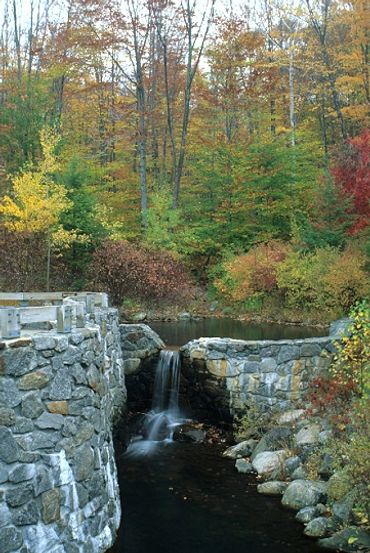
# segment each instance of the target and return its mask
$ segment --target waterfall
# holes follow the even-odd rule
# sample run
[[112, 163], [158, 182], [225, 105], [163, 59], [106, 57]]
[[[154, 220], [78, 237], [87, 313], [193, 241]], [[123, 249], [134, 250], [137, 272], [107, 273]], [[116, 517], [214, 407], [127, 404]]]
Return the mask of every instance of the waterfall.
[[172, 441], [174, 429], [178, 424], [182, 422], [179, 405], [180, 369], [180, 356], [178, 351], [162, 350], [156, 368], [152, 404], [151, 410], [145, 417], [143, 427], [144, 438], [134, 438], [127, 449], [127, 454], [146, 454], [153, 450], [155, 446], [161, 443], [167, 443]]

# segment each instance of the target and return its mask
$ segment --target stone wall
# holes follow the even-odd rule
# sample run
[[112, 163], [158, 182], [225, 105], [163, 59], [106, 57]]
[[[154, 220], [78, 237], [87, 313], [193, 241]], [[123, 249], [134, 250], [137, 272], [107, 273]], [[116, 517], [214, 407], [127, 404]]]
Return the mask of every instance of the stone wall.
[[182, 360], [182, 372], [186, 385], [188, 398], [195, 412], [211, 415], [219, 419], [229, 419], [247, 401], [251, 400], [262, 408], [275, 408], [284, 410], [298, 400], [306, 389], [311, 378], [320, 371], [327, 369], [334, 349], [333, 342], [338, 336], [293, 340], [267, 341], [248, 341], [214, 338], [201, 338], [190, 342], [181, 348]]
[[142, 324], [121, 324], [120, 328], [123, 357], [123, 363], [128, 399], [128, 409], [136, 411], [143, 411], [149, 409], [152, 401], [153, 387], [156, 363], [159, 353], [165, 346], [161, 339], [148, 325]]
[[112, 439], [112, 420], [126, 402], [120, 334], [116, 309], [98, 311], [90, 316], [85, 328], [74, 330], [70, 335], [36, 331], [33, 335], [0, 343], [0, 553], [98, 553], [104, 551], [111, 545], [120, 522], [121, 512]]

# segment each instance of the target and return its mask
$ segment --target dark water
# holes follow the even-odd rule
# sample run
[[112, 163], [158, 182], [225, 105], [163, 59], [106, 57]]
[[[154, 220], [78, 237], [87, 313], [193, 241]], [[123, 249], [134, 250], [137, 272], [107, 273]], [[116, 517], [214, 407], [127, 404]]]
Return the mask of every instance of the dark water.
[[116, 543], [110, 553], [312, 553], [320, 551], [315, 543], [302, 535], [303, 526], [294, 520], [294, 514], [281, 508], [280, 499], [261, 496], [256, 491], [256, 480], [252, 477], [237, 473], [234, 467], [234, 461], [221, 457], [219, 446], [174, 443], [163, 447], [151, 456], [138, 458], [118, 458], [119, 477], [123, 508], [123, 521]]
[[294, 339], [324, 336], [328, 334], [328, 330], [313, 327], [305, 326], [284, 325], [267, 323], [261, 324], [231, 319], [222, 319], [212, 318], [210, 319], [202, 319], [198, 321], [160, 322], [153, 322], [149, 323], [152, 329], [160, 335], [167, 345], [181, 346], [193, 339], [201, 337], [227, 337], [236, 339], [251, 340], [265, 340]]

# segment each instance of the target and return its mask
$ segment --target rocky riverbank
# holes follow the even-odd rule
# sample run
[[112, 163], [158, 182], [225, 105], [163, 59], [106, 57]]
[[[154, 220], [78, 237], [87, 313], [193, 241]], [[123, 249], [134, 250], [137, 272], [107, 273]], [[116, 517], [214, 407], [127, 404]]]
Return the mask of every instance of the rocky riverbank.
[[168, 305], [152, 306], [154, 305], [125, 304], [119, 309], [121, 322], [126, 323], [148, 323], [158, 321], [197, 321], [203, 319], [215, 318], [222, 319], [231, 319], [242, 321], [261, 324], [276, 324], [298, 326], [310, 326], [324, 329], [329, 326], [330, 316], [326, 322], [322, 320], [322, 315], [309, 313], [286, 311], [282, 314], [281, 309], [275, 312], [265, 310], [260, 312], [247, 312], [238, 310], [227, 306], [223, 306], [219, 301], [209, 301], [204, 298], [192, 303], [186, 307], [175, 305]]
[[309, 417], [305, 409], [293, 409], [277, 415], [269, 423], [269, 428], [258, 440], [251, 430], [251, 437], [230, 447], [224, 452], [225, 456], [235, 459], [235, 466], [239, 473], [244, 474], [254, 473], [261, 482], [258, 486], [258, 492], [267, 496], [281, 496], [282, 505], [288, 509], [296, 511], [296, 520], [304, 524], [304, 534], [318, 540], [321, 547], [326, 549], [351, 553], [370, 551], [370, 536], [356, 508], [357, 491], [349, 483], [343, 472], [334, 469], [330, 456], [325, 451], [325, 444], [330, 440], [332, 431], [326, 421], [318, 417]]

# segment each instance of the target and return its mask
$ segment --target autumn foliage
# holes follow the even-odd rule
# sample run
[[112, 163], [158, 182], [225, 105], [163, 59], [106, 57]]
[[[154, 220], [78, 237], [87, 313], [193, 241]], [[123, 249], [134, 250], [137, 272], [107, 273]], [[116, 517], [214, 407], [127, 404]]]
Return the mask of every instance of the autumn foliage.
[[194, 292], [193, 284], [186, 268], [183, 263], [170, 254], [159, 250], [151, 250], [123, 241], [112, 242], [107, 240], [94, 253], [90, 269], [92, 285], [95, 288], [107, 291], [115, 305], [121, 305], [123, 300], [128, 297], [148, 301], [160, 301], [165, 299], [180, 305], [190, 298]]
[[355, 221], [348, 231], [352, 234], [356, 234], [361, 230], [367, 227], [370, 221], [370, 130], [366, 129], [361, 135], [348, 140], [340, 156], [339, 161], [333, 168], [332, 171], [337, 187], [341, 190], [343, 194], [351, 200], [352, 205], [350, 210], [355, 216]]
[[358, 300], [368, 294], [369, 286], [366, 270], [366, 256], [354, 248], [349, 248], [342, 252], [334, 248], [319, 248], [310, 252], [295, 251], [291, 245], [278, 242], [271, 242], [251, 249], [247, 254], [237, 256], [222, 265], [221, 274], [215, 278], [214, 285], [219, 294], [231, 302], [245, 302], [257, 297], [264, 301], [269, 301], [274, 297], [279, 304], [295, 310], [332, 312], [337, 316], [346, 311]]
[[284, 260], [291, 247], [278, 242], [271, 242], [253, 248], [247, 253], [243, 255], [237, 256], [223, 265], [223, 275], [215, 280], [215, 286], [219, 293], [224, 295], [233, 301], [242, 301], [259, 294], [270, 292], [276, 288], [277, 284], [277, 265]]

